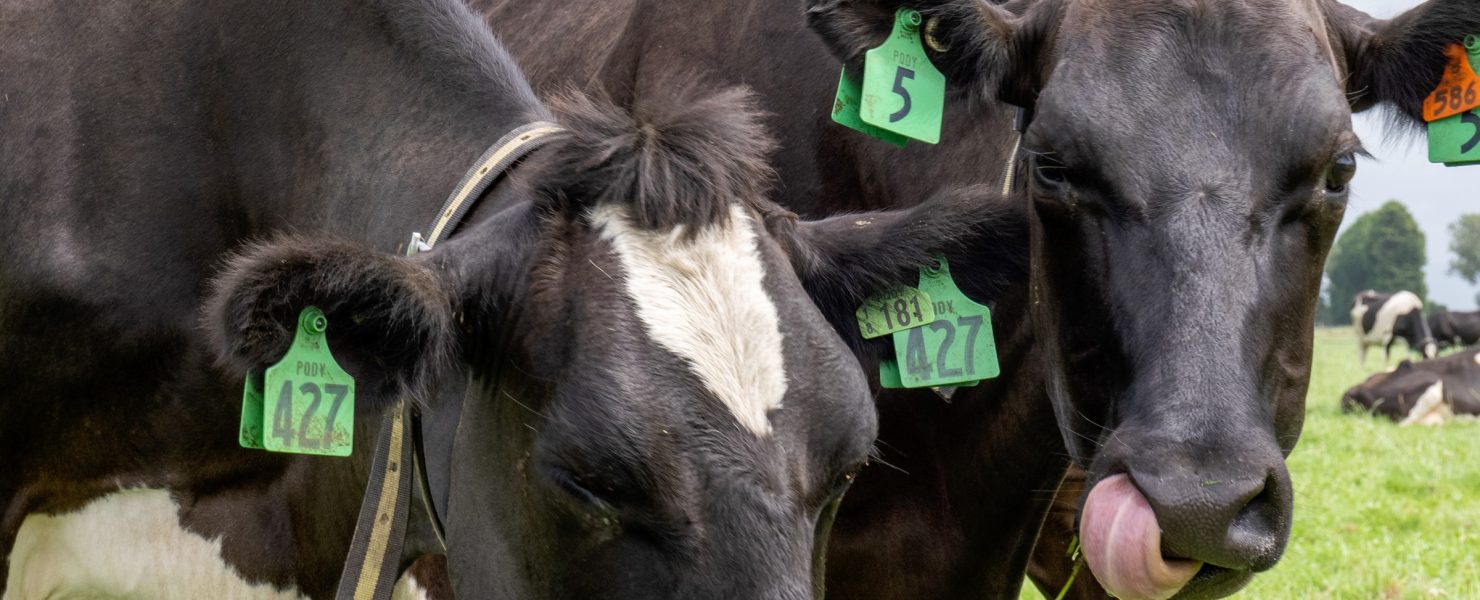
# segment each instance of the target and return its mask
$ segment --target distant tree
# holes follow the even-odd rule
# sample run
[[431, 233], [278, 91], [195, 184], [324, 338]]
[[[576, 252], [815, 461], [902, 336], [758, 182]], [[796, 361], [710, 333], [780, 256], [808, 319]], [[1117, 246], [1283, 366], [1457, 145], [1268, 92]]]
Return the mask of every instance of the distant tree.
[[1349, 311], [1352, 297], [1359, 292], [1370, 289], [1385, 292], [1408, 290], [1423, 298], [1428, 297], [1422, 269], [1425, 263], [1425, 237], [1412, 216], [1400, 202], [1392, 199], [1376, 210], [1359, 216], [1338, 239], [1327, 262], [1326, 273], [1330, 283], [1326, 304], [1327, 317], [1325, 321], [1330, 324], [1350, 324]]
[[1449, 271], [1474, 284], [1480, 281], [1480, 214], [1466, 214], [1460, 216], [1459, 220], [1449, 225], [1451, 235], [1450, 250], [1454, 255], [1449, 264]]

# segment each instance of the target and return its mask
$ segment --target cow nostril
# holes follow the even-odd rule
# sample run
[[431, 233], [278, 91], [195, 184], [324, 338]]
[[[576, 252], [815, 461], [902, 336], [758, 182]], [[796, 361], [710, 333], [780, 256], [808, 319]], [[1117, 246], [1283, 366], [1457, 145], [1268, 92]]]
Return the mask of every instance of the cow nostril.
[[1291, 506], [1288, 483], [1277, 470], [1269, 475], [1261, 485], [1245, 492], [1247, 499], [1230, 524], [1227, 541], [1229, 552], [1240, 559], [1238, 567], [1254, 571], [1264, 571], [1273, 566], [1282, 554], [1288, 534], [1287, 519]]

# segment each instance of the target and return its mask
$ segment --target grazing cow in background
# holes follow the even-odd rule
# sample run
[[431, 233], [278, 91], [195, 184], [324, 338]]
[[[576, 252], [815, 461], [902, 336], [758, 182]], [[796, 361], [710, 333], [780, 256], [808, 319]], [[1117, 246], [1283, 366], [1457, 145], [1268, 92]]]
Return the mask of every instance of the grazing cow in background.
[[1361, 411], [1385, 416], [1402, 424], [1441, 424], [1459, 416], [1480, 416], [1480, 349], [1473, 349], [1440, 358], [1415, 362], [1405, 360], [1389, 371], [1372, 375], [1364, 382], [1347, 390], [1340, 401], [1343, 412]]
[[[487, 28], [460, 0], [118, 2], [0, 3], [0, 287], [0, 595], [9, 600], [86, 597], [303, 599], [333, 596], [359, 508], [381, 412], [396, 398], [414, 398], [429, 419], [461, 406], [456, 431], [427, 441], [452, 450], [455, 475], [431, 491], [446, 517], [451, 580], [464, 598], [808, 598], [815, 538], [874, 441], [876, 421], [866, 379], [852, 353], [857, 328], [837, 332], [825, 314], [849, 312], [867, 295], [916, 277], [935, 251], [964, 247], [999, 211], [991, 196], [958, 189], [914, 208], [804, 222], [765, 199], [769, 138], [745, 94], [671, 94], [634, 112], [574, 97], [547, 110]], [[354, 453], [342, 459], [247, 450], [238, 446], [244, 375], [281, 358], [307, 305], [324, 310], [334, 356], [357, 381]], [[445, 241], [411, 258], [390, 252], [442, 211], [443, 200], [481, 153], [527, 123], [552, 122], [545, 146], [490, 188]], [[951, 261], [966, 278], [981, 279], [966, 260]]]
[[1415, 293], [1404, 291], [1384, 294], [1369, 290], [1355, 295], [1350, 315], [1358, 336], [1359, 362], [1364, 365], [1368, 347], [1383, 346], [1385, 360], [1390, 357], [1391, 347], [1399, 338], [1405, 340], [1411, 352], [1421, 352], [1426, 359], [1437, 356], [1438, 346], [1422, 311], [1424, 305]]
[[1461, 348], [1480, 343], [1480, 311], [1452, 311], [1441, 309], [1432, 312], [1428, 318], [1429, 329], [1440, 349], [1452, 347]]

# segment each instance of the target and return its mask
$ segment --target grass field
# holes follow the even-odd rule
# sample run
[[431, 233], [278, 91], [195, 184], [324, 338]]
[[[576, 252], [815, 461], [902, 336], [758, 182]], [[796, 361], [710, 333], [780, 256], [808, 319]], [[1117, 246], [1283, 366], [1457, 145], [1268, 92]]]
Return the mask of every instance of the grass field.
[[[1340, 414], [1339, 399], [1344, 390], [1383, 368], [1380, 350], [1370, 354], [1366, 371], [1357, 366], [1354, 334], [1347, 328], [1317, 330], [1313, 371], [1303, 437], [1289, 460], [1296, 491], [1295, 526], [1285, 558], [1271, 571], [1260, 576], [1238, 597], [1292, 599], [1402, 599], [1433, 598], [1480, 599], [1480, 423], [1455, 423], [1440, 427], [1398, 427], [1388, 421]], [[1026, 585], [1022, 598], [1039, 598], [1031, 585]]]

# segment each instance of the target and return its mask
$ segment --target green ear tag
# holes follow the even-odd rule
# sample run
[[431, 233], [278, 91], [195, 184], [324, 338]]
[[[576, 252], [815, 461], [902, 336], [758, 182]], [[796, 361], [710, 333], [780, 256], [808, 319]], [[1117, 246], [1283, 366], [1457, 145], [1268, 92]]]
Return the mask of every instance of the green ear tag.
[[[1429, 161], [1450, 166], [1480, 164], [1480, 107], [1428, 122]], [[1470, 35], [1465, 38], [1463, 48], [1457, 45], [1449, 50], [1451, 60], [1440, 86], [1425, 104], [1425, 117], [1429, 118], [1431, 108], [1443, 109], [1447, 107], [1452, 110], [1437, 111], [1440, 115], [1473, 106], [1480, 91], [1477, 80], [1470, 74], [1480, 76], [1480, 35]], [[1466, 67], [1472, 73], [1464, 73]]]
[[301, 312], [295, 337], [288, 351], [281, 360], [266, 370], [262, 391], [266, 394], [262, 415], [271, 421], [262, 435], [265, 448], [269, 451], [318, 455], [349, 456], [352, 450], [353, 438], [355, 382], [333, 359], [324, 334], [328, 322], [320, 309], [310, 306]]
[[862, 336], [866, 339], [871, 339], [934, 321], [935, 317], [934, 307], [930, 296], [913, 287], [902, 286], [868, 299], [855, 312]]
[[832, 121], [899, 147], [906, 147], [908, 138], [865, 123], [860, 115], [860, 105], [862, 93], [861, 86], [854, 78], [849, 77], [845, 67], [840, 74], [839, 82], [832, 113]]
[[1469, 112], [1445, 118], [1428, 124], [1429, 160], [1435, 163], [1444, 163], [1449, 166], [1480, 164], [1480, 108]]
[[936, 319], [926, 325], [893, 333], [897, 363], [903, 367], [901, 374], [902, 386], [910, 388], [962, 385], [996, 377], [1000, 374], [989, 309], [971, 300], [960, 291], [950, 274], [948, 262], [938, 257], [940, 266], [936, 269], [921, 269], [919, 289], [931, 297], [935, 307]]
[[945, 92], [945, 77], [933, 65], [924, 51], [919, 32], [922, 17], [916, 10], [902, 8], [897, 11], [892, 32], [884, 43], [866, 53], [860, 115], [864, 122], [910, 138], [933, 144], [939, 141]]
[[248, 373], [244, 383], [239, 442], [243, 448], [264, 449], [263, 440], [263, 407], [264, 399], [261, 391], [263, 375], [259, 373]]
[[885, 359], [880, 361], [880, 384], [882, 388], [893, 389], [899, 389], [904, 388], [897, 362], [893, 359]]

